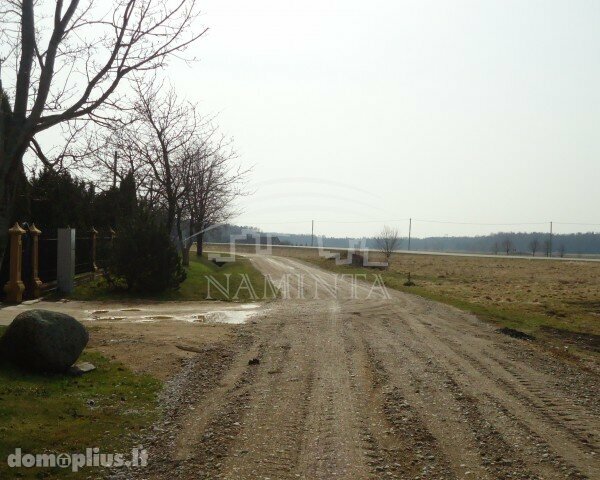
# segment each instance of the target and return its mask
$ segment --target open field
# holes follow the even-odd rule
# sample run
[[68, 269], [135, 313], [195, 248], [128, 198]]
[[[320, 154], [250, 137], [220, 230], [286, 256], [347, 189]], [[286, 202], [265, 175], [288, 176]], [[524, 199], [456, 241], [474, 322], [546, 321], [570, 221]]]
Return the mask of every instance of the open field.
[[[412, 254], [393, 254], [389, 270], [385, 271], [336, 265], [334, 261], [319, 257], [317, 249], [273, 247], [273, 255], [297, 258], [339, 273], [352, 273], [381, 274], [388, 287], [420, 295], [430, 299], [441, 301], [476, 314], [484, 319], [556, 342], [579, 350], [599, 352], [600, 347], [600, 263], [572, 261], [543, 261], [514, 258], [455, 256]], [[416, 286], [404, 287], [409, 272]], [[254, 251], [253, 247], [238, 246], [238, 251]], [[376, 253], [369, 260], [381, 261]], [[223, 250], [222, 245], [211, 247]], [[347, 252], [340, 252], [343, 258]]]
[[[78, 285], [74, 291], [68, 298], [72, 300], [97, 301], [114, 301], [149, 298], [155, 301], [191, 301], [212, 300], [235, 301], [245, 302], [252, 299], [252, 295], [245, 287], [245, 282], [242, 276], [246, 276], [246, 281], [255, 288], [256, 297], [263, 298], [264, 294], [264, 278], [251, 264], [247, 259], [239, 257], [236, 262], [219, 267], [204, 257], [199, 257], [192, 253], [190, 261], [190, 267], [186, 268], [187, 277], [177, 290], [167, 291], [163, 293], [143, 296], [135, 292], [129, 292], [123, 289], [111, 289], [103, 278]], [[222, 285], [226, 285], [229, 277], [230, 297], [225, 295], [212, 285], [209, 292], [207, 276], [211, 276], [215, 281]]]

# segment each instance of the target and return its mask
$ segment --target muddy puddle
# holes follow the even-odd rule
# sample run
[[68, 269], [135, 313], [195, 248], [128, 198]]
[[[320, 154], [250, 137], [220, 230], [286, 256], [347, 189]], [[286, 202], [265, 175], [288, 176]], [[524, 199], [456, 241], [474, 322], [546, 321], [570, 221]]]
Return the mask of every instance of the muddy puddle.
[[215, 309], [209, 309], [213, 306], [209, 304], [205, 305], [206, 310], [201, 312], [202, 308], [198, 308], [195, 312], [189, 307], [185, 307], [179, 308], [175, 305], [172, 312], [165, 309], [124, 308], [116, 310], [110, 310], [106, 309], [100, 310], [87, 311], [88, 320], [93, 321], [126, 321], [134, 323], [145, 323], [169, 320], [180, 321], [194, 323], [209, 323], [242, 324], [248, 321], [257, 314], [261, 306], [260, 304], [252, 303], [251, 304], [223, 305], [223, 308]]
[[246, 310], [232, 310], [218, 311], [208, 312], [204, 314], [204, 321], [208, 323], [216, 323], [239, 324], [243, 324], [258, 313], [251, 310], [244, 309]]

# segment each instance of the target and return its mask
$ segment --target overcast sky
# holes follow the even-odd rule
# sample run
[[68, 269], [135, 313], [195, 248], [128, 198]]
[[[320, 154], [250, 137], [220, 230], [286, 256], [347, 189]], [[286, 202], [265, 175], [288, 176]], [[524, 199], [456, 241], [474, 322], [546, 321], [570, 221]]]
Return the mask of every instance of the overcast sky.
[[[204, 0], [201, 22], [211, 30], [193, 49], [199, 61], [188, 67], [179, 64], [170, 69], [172, 81], [191, 99], [200, 101], [206, 113], [217, 112], [222, 130], [233, 137], [242, 163], [255, 166], [250, 181], [255, 194], [243, 200], [243, 214], [234, 221], [277, 231], [310, 232], [310, 219], [316, 219], [316, 233], [331, 235], [371, 235], [385, 223], [398, 226], [403, 234], [408, 233], [405, 218], [482, 223], [574, 222], [600, 223], [600, 30], [600, 2], [578, 0], [360, 1]], [[546, 225], [485, 226], [415, 223], [413, 235], [486, 233], [490, 231], [547, 229]], [[600, 230], [600, 226], [555, 226], [557, 231]]]

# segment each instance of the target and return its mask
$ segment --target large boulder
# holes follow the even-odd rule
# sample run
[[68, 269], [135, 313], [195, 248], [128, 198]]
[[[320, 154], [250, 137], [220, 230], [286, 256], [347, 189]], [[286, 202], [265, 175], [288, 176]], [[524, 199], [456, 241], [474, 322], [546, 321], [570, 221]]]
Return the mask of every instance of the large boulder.
[[15, 365], [34, 371], [45, 372], [65, 372], [74, 364], [89, 341], [89, 335], [85, 327], [73, 317], [61, 313], [44, 310], [31, 310], [19, 314], [13, 321], [0, 339], [0, 355]]

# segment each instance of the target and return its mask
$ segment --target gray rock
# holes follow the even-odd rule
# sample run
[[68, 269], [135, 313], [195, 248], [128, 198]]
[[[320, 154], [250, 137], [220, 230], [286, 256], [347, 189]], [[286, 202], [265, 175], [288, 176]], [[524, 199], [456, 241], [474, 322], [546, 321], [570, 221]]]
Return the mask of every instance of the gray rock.
[[91, 363], [87, 362], [80, 362], [70, 367], [69, 372], [72, 375], [76, 376], [80, 376], [86, 373], [88, 373], [96, 369], [95, 365]]
[[74, 364], [89, 341], [89, 335], [85, 327], [73, 317], [65, 314], [43, 310], [31, 310], [19, 314], [13, 321], [0, 339], [0, 355], [7, 360], [20, 367], [38, 372], [65, 372]]

